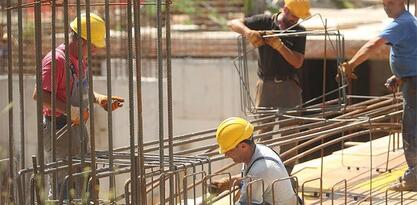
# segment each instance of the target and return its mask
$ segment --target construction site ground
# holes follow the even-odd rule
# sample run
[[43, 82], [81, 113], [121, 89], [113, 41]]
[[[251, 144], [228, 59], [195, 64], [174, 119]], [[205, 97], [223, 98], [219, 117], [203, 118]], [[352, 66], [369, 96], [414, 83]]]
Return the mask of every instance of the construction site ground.
[[[323, 163], [320, 158], [302, 163], [296, 165], [293, 171], [293, 175], [297, 177], [299, 185], [299, 196], [304, 199], [305, 203], [310, 205], [323, 204], [327, 205], [350, 204], [409, 204], [415, 204], [417, 200], [417, 192], [399, 192], [387, 191], [389, 186], [397, 181], [407, 168], [402, 148], [402, 142], [401, 135], [397, 136], [389, 135], [369, 142], [357, 143], [353, 146], [343, 149], [323, 158]], [[215, 203], [216, 205], [229, 204], [230, 198], [226, 197]], [[323, 171], [322, 192], [320, 190], [320, 183], [319, 179], [321, 175], [321, 164], [323, 164]], [[344, 180], [346, 180], [347, 189], [345, 194]], [[370, 153], [370, 147], [372, 147], [372, 153]], [[369, 195], [372, 188], [372, 196]], [[319, 193], [322, 193], [322, 200]], [[392, 148], [395, 143], [395, 149]], [[388, 202], [385, 200], [388, 196]], [[369, 172], [371, 168], [373, 172]]]
[[[322, 186], [323, 194], [322, 196], [323, 204], [345, 204], [345, 193], [344, 180], [346, 180], [347, 186], [347, 204], [386, 204], [386, 193], [388, 197], [388, 204], [415, 204], [417, 199], [417, 192], [404, 192], [402, 197], [400, 192], [386, 191], [391, 184], [397, 181], [407, 168], [402, 149], [398, 149], [398, 144], [401, 148], [401, 138], [396, 137], [396, 148], [393, 152], [393, 138], [391, 135], [368, 142], [359, 144], [336, 152], [323, 158], [323, 176]], [[321, 159], [316, 159], [307, 162], [301, 163], [295, 166], [293, 173], [299, 179], [299, 196], [303, 197], [302, 190], [304, 189], [304, 197], [306, 204], [320, 204], [320, 180], [310, 181], [320, 177], [321, 173]], [[332, 188], [334, 188], [334, 196], [332, 201]], [[370, 153], [370, 147], [372, 147], [372, 153]], [[372, 196], [369, 195], [371, 189]], [[371, 168], [373, 172], [369, 172]], [[388, 153], [388, 146], [390, 151]]]

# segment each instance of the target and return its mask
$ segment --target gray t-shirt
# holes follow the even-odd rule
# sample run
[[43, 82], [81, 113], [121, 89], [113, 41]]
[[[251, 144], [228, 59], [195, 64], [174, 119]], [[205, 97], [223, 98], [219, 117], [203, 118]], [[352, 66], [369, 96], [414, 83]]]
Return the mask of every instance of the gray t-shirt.
[[[277, 179], [285, 178], [289, 177], [285, 167], [278, 155], [271, 149], [263, 145], [257, 144], [251, 160], [243, 170], [245, 176], [250, 176], [254, 180], [262, 178], [264, 183], [264, 194], [262, 195], [262, 183], [252, 183], [252, 204], [260, 204], [267, 203], [272, 204], [272, 182]], [[290, 180], [284, 180], [279, 182], [275, 183], [274, 187], [275, 191], [275, 205], [297, 205], [297, 198], [291, 184]], [[248, 194], [246, 191], [248, 181], [243, 179], [243, 184], [241, 188], [241, 193], [239, 201], [237, 204], [248, 204], [247, 201]], [[264, 158], [262, 159], [256, 160], [259, 158]]]

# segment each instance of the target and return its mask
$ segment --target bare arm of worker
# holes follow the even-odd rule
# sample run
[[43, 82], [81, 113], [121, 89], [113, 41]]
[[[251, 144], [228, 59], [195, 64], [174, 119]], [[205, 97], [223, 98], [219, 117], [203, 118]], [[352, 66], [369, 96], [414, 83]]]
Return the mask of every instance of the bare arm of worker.
[[252, 30], [246, 26], [243, 22], [243, 19], [236, 19], [228, 22], [228, 27], [233, 31], [238, 33], [242, 35], [256, 48], [260, 47], [260, 46], [264, 45], [264, 40], [261, 34], [261, 32], [256, 30]]
[[247, 27], [243, 22], [243, 19], [236, 19], [229, 21], [227, 25], [231, 30], [244, 36], [247, 36], [248, 33], [252, 31], [252, 30]]
[[[265, 39], [265, 43], [281, 54], [285, 60], [295, 68], [298, 69], [303, 65], [304, 60], [304, 56], [303, 54], [293, 50], [289, 49], [282, 41], [279, 37], [266, 37]], [[271, 34], [273, 33], [269, 33], [267, 34]]]
[[[52, 96], [50, 92], [48, 91], [42, 90], [42, 100], [43, 106], [45, 106], [50, 109], [52, 109], [51, 96]], [[56, 99], [56, 112], [65, 113], [66, 113], [65, 107], [66, 109], [66, 103], [58, 99]], [[37, 88], [34, 89], [33, 98], [35, 100], [37, 100]]]
[[285, 60], [295, 68], [298, 69], [302, 67], [304, 60], [304, 56], [303, 54], [296, 51], [294, 51], [290, 49], [284, 45], [282, 48], [283, 49], [278, 50], [282, 56], [283, 56]]
[[389, 42], [385, 39], [381, 37], [377, 37], [369, 41], [359, 49], [357, 53], [348, 61], [349, 66], [351, 67], [352, 71], [353, 72], [357, 66], [361, 64], [365, 61], [379, 48], [384, 45], [388, 43]]
[[240, 184], [241, 179], [241, 175], [239, 174], [233, 176], [232, 175], [230, 179], [227, 177], [217, 181], [212, 181], [210, 186], [209, 188], [209, 192], [217, 195], [225, 191], [230, 189], [233, 186], [231, 185], [239, 186]]

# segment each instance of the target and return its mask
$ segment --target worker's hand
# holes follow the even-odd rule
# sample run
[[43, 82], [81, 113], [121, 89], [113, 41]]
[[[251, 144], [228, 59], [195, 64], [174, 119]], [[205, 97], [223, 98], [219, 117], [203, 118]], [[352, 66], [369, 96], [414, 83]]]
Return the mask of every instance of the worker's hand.
[[396, 90], [402, 83], [402, 82], [401, 78], [399, 78], [394, 75], [392, 76], [386, 80], [385, 86], [391, 91], [396, 91]]
[[261, 32], [253, 30], [251, 30], [251, 31], [247, 33], [245, 37], [249, 40], [252, 45], [256, 48], [265, 44], [261, 34]]
[[[111, 99], [111, 107], [112, 111], [113, 111], [123, 106], [124, 98], [117, 96], [112, 96]], [[108, 111], [108, 98], [106, 95], [96, 94], [95, 95], [97, 103], [105, 110]]]
[[232, 185], [230, 179], [228, 178], [224, 178], [218, 181], [214, 181], [209, 185], [209, 189], [208, 190], [210, 194], [218, 195], [223, 192], [230, 189], [231, 185]]
[[[282, 41], [279, 37], [268, 37], [264, 39], [265, 43], [270, 46], [276, 50], [281, 50], [284, 46], [283, 42]], [[272, 33], [274, 32], [268, 32], [265, 34], [270, 35], [274, 34]]]
[[[78, 107], [71, 106], [71, 118], [72, 124], [77, 125], [79, 125], [81, 120], [80, 115], [80, 108]], [[82, 112], [83, 122], [85, 123], [89, 118], [89, 113], [87, 109], [86, 109]]]
[[[346, 77], [350, 83], [353, 78], [354, 80], [358, 78], [353, 72], [353, 66], [347, 62], [343, 62], [345, 63], [342, 63], [339, 67], [340, 72]], [[339, 79], [339, 74], [337, 74], [336, 77], [336, 79]]]

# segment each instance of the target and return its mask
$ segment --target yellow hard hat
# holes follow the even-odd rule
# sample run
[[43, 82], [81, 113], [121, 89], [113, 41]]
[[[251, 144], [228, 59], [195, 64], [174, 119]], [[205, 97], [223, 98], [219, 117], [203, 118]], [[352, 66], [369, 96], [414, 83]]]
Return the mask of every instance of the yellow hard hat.
[[311, 15], [309, 11], [310, 9], [310, 4], [309, 0], [285, 0], [285, 5], [291, 12], [293, 14], [299, 18], [305, 19]]
[[236, 147], [241, 141], [248, 139], [252, 136], [254, 128], [252, 124], [246, 120], [238, 117], [232, 117], [225, 120], [218, 126], [216, 134], [216, 139], [219, 146], [219, 154], [223, 154], [232, 149]]
[[[99, 16], [95, 14], [91, 13], [90, 14], [90, 23], [91, 39], [91, 43], [95, 46], [99, 48], [101, 48], [105, 47], [105, 32], [106, 34], [105, 24], [104, 20]], [[86, 14], [82, 14], [81, 17], [81, 35], [80, 35], [83, 39], [87, 40], [87, 27]], [[73, 31], [77, 33], [78, 35], [77, 18], [75, 18], [71, 23], [70, 25]]]

